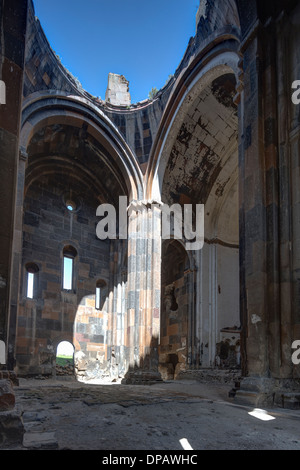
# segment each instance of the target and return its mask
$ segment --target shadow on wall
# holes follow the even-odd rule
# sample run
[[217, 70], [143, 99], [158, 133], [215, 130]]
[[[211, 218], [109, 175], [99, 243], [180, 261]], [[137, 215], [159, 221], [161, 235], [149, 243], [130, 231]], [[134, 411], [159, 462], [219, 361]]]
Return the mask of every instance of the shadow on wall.
[[[63, 341], [71, 343], [75, 351], [67, 356], [74, 355], [74, 360], [81, 352], [81, 358], [85, 358], [91, 368], [91, 363], [101, 362], [101, 357], [108, 361], [108, 342], [111, 337], [111, 331], [107, 330], [109, 326], [108, 314], [105, 308], [107, 301], [106, 293], [107, 287], [103, 288], [105, 282], [101, 279], [102, 293], [98, 293], [99, 280], [91, 282], [91, 290], [94, 286], [94, 294], [86, 295], [80, 298], [77, 292], [60, 289], [60, 280], [57, 279], [55, 293], [47, 291], [38, 298], [26, 298], [21, 302], [18, 326], [18, 335], [16, 360], [17, 374], [21, 376], [42, 374], [50, 376], [57, 374], [57, 356], [59, 356], [59, 346]], [[80, 374], [84, 373], [82, 359], [80, 363]], [[43, 286], [43, 274], [40, 270], [39, 277]], [[73, 366], [73, 374], [77, 372]], [[107, 366], [102, 362], [103, 367]]]
[[181, 372], [185, 370], [187, 366], [188, 350], [188, 342], [192, 340], [188, 336], [189, 312], [191, 308], [190, 304], [192, 300], [189, 294], [189, 290], [191, 286], [191, 280], [189, 274], [189, 270], [190, 264], [188, 255], [183, 245], [177, 240], [168, 240], [163, 242], [162, 251], [161, 307], [161, 335], [159, 347], [159, 370], [164, 380], [172, 380], [178, 378]]
[[[33, 278], [29, 298], [27, 286], [31, 281], [26, 269], [27, 263], [24, 263], [23, 279], [18, 321], [17, 359], [16, 369], [19, 376], [46, 375], [51, 376], [57, 375], [57, 347], [63, 341], [67, 341], [74, 346], [74, 365], [72, 373], [81, 378], [102, 378], [112, 375], [117, 376], [125, 367], [122, 361], [122, 330], [125, 324], [125, 303], [120, 300], [125, 297], [127, 277], [126, 271], [119, 270], [119, 264], [111, 265], [111, 280], [108, 275], [111, 250], [113, 260], [117, 252], [104, 242], [107, 248], [93, 261], [83, 249], [71, 255], [65, 249], [55, 250], [58, 254], [56, 260], [51, 252], [43, 254], [43, 262], [39, 262], [40, 268]], [[64, 286], [64, 259], [68, 260], [67, 266], [70, 273], [70, 285]], [[97, 278], [97, 271], [106, 276], [106, 280]], [[98, 261], [105, 256], [105, 264]], [[68, 367], [68, 375], [72, 371]], [[67, 372], [62, 369], [61, 373]]]
[[125, 297], [127, 278], [127, 240], [101, 240], [97, 237], [96, 228], [99, 219], [96, 215], [96, 210], [101, 200], [98, 187], [94, 187], [71, 171], [67, 174], [60, 168], [41, 176], [29, 184], [24, 199], [22, 265], [17, 324], [16, 357], [16, 371], [19, 376], [54, 375], [56, 368], [56, 348], [61, 341], [68, 341], [75, 346], [74, 369], [76, 376], [98, 377], [110, 373], [112, 360], [118, 364], [116, 375], [122, 371], [122, 340], [119, 336], [125, 324]]

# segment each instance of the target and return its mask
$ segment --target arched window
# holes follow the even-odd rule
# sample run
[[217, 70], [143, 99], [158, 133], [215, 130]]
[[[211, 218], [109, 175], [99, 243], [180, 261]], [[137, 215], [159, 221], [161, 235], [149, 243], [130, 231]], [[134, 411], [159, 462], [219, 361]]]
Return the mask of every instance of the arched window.
[[100, 311], [103, 305], [104, 295], [104, 290], [106, 287], [106, 282], [103, 280], [98, 280], [96, 283], [96, 287], [95, 304], [95, 308]]
[[63, 252], [63, 289], [66, 290], [73, 290], [74, 288], [74, 260], [77, 255], [77, 252], [75, 248], [71, 246], [65, 246]]
[[71, 190], [71, 191], [63, 195], [63, 202], [68, 211], [72, 213], [74, 212], [78, 212], [81, 206], [81, 202], [79, 197]]
[[38, 266], [36, 264], [32, 263], [28, 263], [27, 265], [26, 263], [26, 297], [32, 299], [34, 298], [36, 293], [37, 287], [37, 274], [39, 270]]
[[75, 202], [71, 200], [67, 200], [69, 201], [66, 201], [66, 205], [67, 209], [71, 212], [74, 212], [76, 210], [77, 206]]

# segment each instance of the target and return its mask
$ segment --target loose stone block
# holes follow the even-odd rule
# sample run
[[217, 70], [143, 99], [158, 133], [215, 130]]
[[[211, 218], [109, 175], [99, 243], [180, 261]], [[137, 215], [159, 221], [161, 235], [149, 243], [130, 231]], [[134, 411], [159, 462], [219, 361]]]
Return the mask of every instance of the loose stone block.
[[10, 380], [0, 380], [0, 411], [6, 411], [11, 410], [14, 408], [15, 404], [15, 396], [13, 391], [12, 384]]
[[25, 448], [32, 449], [54, 449], [58, 448], [58, 443], [55, 437], [55, 433], [53, 432], [46, 432], [42, 433], [38, 432], [28, 432], [24, 434], [23, 445]]
[[0, 412], [0, 448], [5, 446], [6, 448], [10, 446], [21, 445], [23, 441], [24, 432], [24, 428], [22, 419], [18, 411], [7, 411], [5, 412]]

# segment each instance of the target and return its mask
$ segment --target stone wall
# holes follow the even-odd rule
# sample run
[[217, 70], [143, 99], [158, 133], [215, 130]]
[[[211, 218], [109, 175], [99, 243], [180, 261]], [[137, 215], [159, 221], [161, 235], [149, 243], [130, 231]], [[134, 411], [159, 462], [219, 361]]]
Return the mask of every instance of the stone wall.
[[114, 105], [119, 106], [130, 106], [131, 102], [131, 99], [129, 91], [129, 83], [124, 76], [116, 74], [109, 73], [108, 80], [108, 84], [105, 97], [105, 101]]
[[[1, 65], [0, 78], [5, 85], [5, 103], [0, 103], [0, 163], [1, 171], [0, 210], [1, 221], [0, 234], [0, 340], [4, 341], [7, 352], [8, 336], [14, 341], [17, 312], [16, 306], [10, 306], [10, 290], [16, 289], [16, 283], [11, 281], [12, 271], [13, 230], [16, 196], [16, 184], [19, 154], [19, 140], [23, 77], [24, 71], [25, 39], [27, 16], [27, 0], [21, 3], [13, 0], [10, 2], [0, 1], [0, 8], [1, 17], [0, 32]], [[10, 369], [14, 366], [12, 358], [6, 358]], [[9, 325], [9, 316], [13, 322]]]
[[[88, 356], [96, 358], [100, 355], [103, 367], [105, 368], [107, 359], [107, 335], [108, 329], [107, 304], [106, 300], [108, 295], [110, 259], [110, 242], [97, 239], [95, 229], [97, 221], [96, 217], [97, 199], [94, 194], [88, 194], [86, 186], [80, 182], [56, 172], [51, 175], [44, 175], [30, 185], [27, 191], [24, 203], [23, 254], [17, 341], [17, 361], [19, 374], [52, 373], [57, 344], [62, 340], [67, 340], [74, 344], [76, 350], [82, 351]], [[63, 249], [71, 244], [77, 253], [74, 259], [73, 286], [71, 290], [63, 289]], [[34, 299], [26, 298], [27, 273], [26, 269], [27, 263], [34, 263], [38, 268], [36, 285], [34, 289]], [[107, 285], [102, 291], [101, 309], [97, 310], [95, 306], [96, 284], [100, 279]], [[69, 211], [66, 206], [68, 199], [76, 202], [77, 206], [74, 211]], [[72, 194], [67, 190], [72, 187]]]
[[46, 92], [49, 90], [61, 90], [76, 95], [82, 94], [83, 90], [80, 83], [62, 64], [58, 55], [52, 50], [39, 21], [35, 14], [33, 1], [29, 1], [26, 47], [24, 83], [23, 92], [25, 98], [36, 92]]
[[114, 107], [107, 104], [102, 108], [105, 113], [117, 127], [134, 153], [142, 169], [143, 173], [145, 173], [151, 149], [153, 145], [163, 112], [167, 102], [173, 84], [171, 83], [155, 97], [153, 101], [145, 100], [145, 102], [134, 105], [129, 109]]
[[[221, 1], [202, 0], [197, 16], [197, 29], [172, 80], [151, 100], [123, 106], [106, 103], [86, 92], [53, 52], [34, 14], [33, 3], [29, 3], [25, 52], [26, 4], [0, 2], [4, 18], [1, 41], [4, 53], [0, 79], [7, 83], [7, 104], [0, 107], [1, 163], [4, 178], [1, 193], [1, 218], [7, 222], [0, 232], [1, 244], [0, 284], [0, 340], [4, 340], [10, 367], [15, 367], [14, 351], [17, 344], [17, 371], [21, 373], [51, 373], [56, 344], [63, 339], [75, 342], [77, 371], [95, 376], [109, 368], [135, 382], [137, 377], [157, 377], [158, 343], [161, 331], [161, 354], [169, 353], [161, 360], [174, 366], [187, 354], [187, 367], [216, 366], [216, 358], [230, 365], [232, 348], [237, 346], [240, 333], [242, 369], [259, 396], [274, 396], [272, 379], [280, 393], [280, 382], [295, 384], [300, 368], [291, 363], [291, 343], [299, 338], [299, 108], [291, 102], [291, 83], [299, 78], [299, 6], [296, 1], [252, 2], [228, 0], [226, 9]], [[164, 203], [205, 204], [206, 244], [200, 253], [191, 252], [189, 270], [182, 270], [179, 258], [173, 276], [160, 279], [161, 242], [157, 212], [149, 207], [153, 200]], [[95, 235], [95, 209], [100, 201], [115, 202], [123, 194], [131, 195], [130, 208], [146, 200], [147, 210], [142, 214], [134, 214], [128, 244], [99, 242]], [[65, 246], [75, 248], [74, 291], [62, 290], [62, 254]], [[97, 280], [103, 281], [107, 289], [102, 307], [98, 310], [93, 306]], [[172, 304], [166, 316], [160, 301], [165, 287], [173, 292], [178, 309]], [[24, 295], [28, 267], [38, 280], [32, 300]], [[66, 191], [71, 199], [77, 191], [82, 210], [69, 212], [66, 206]], [[137, 238], [134, 224], [142, 224], [144, 238]], [[22, 149], [19, 153], [19, 122], [22, 121]], [[236, 321], [240, 304], [241, 331]], [[239, 235], [232, 227], [239, 219]], [[24, 99], [21, 116], [22, 83]]]

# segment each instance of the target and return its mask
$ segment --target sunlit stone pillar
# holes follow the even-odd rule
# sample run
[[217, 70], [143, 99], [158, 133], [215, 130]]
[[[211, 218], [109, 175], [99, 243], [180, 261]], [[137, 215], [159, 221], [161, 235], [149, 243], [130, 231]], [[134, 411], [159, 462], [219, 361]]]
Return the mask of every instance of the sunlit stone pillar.
[[125, 342], [127, 354], [127, 371], [124, 382], [129, 383], [150, 383], [161, 379], [158, 369], [158, 351], [160, 324], [160, 272], [161, 250], [161, 211], [158, 205], [150, 202], [132, 202], [128, 209], [128, 261], [127, 322], [125, 336]]

